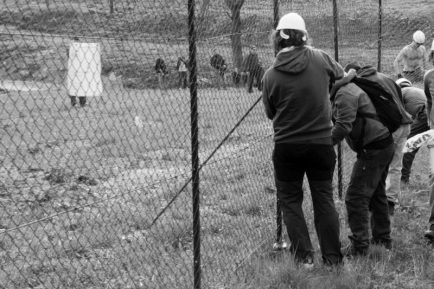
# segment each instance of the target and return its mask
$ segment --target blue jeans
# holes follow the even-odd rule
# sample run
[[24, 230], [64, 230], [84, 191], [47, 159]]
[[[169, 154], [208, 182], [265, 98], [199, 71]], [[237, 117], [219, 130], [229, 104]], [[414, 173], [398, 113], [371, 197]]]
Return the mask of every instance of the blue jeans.
[[[365, 254], [371, 241], [369, 231], [371, 223], [372, 241], [388, 245], [392, 244], [390, 235], [391, 229], [390, 218], [388, 212], [388, 204], [385, 189], [386, 178], [388, 173], [388, 167], [394, 153], [394, 143], [383, 149], [371, 150], [364, 150], [357, 155], [357, 159], [353, 167], [351, 178], [345, 199], [348, 217], [349, 226], [353, 235], [349, 237], [356, 252]], [[370, 211], [372, 214], [370, 218]]]
[[302, 187], [305, 173], [308, 179], [312, 198], [315, 226], [318, 237], [324, 263], [329, 265], [342, 263], [342, 255], [340, 250], [339, 227], [339, 221], [333, 198], [332, 178], [336, 160], [336, 155], [332, 145], [310, 144], [276, 144], [273, 154], [273, 161], [276, 179], [277, 196], [280, 202], [284, 220], [291, 243], [291, 251], [295, 254], [295, 258], [301, 260], [313, 254], [313, 250], [302, 208], [303, 192]]
[[399, 127], [393, 134], [394, 144], [394, 151], [392, 160], [390, 162], [388, 173], [386, 181], [386, 190], [388, 201], [392, 204], [397, 203], [401, 197], [401, 173], [403, 161], [403, 153], [402, 151], [405, 145], [408, 136], [410, 132], [410, 124], [404, 124]]

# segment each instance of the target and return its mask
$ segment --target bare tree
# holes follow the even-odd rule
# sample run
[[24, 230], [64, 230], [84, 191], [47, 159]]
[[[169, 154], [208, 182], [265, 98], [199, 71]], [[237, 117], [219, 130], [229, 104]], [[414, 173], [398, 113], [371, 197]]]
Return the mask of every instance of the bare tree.
[[114, 5], [113, 0], [109, 0], [109, 6], [110, 14], [113, 14], [114, 12]]
[[241, 9], [245, 2], [245, 0], [225, 0], [225, 4], [230, 10], [229, 16], [231, 19], [231, 36], [232, 54], [233, 62], [234, 66], [240, 70], [242, 63], [242, 53], [241, 30], [241, 18], [240, 13]]
[[204, 18], [210, 3], [210, 0], [203, 0], [201, 5], [200, 8], [198, 16], [199, 19], [203, 19]]

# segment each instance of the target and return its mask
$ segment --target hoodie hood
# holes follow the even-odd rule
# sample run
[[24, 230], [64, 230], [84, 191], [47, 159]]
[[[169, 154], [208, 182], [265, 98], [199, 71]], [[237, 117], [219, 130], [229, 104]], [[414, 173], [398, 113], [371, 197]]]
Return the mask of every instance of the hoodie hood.
[[293, 47], [280, 51], [277, 55], [273, 65], [273, 68], [280, 71], [293, 74], [297, 74], [305, 70], [309, 63], [309, 56], [310, 48], [303, 46], [305, 47], [296, 47], [298, 48]]
[[372, 66], [364, 66], [357, 71], [357, 75], [363, 77], [365, 77], [373, 75], [377, 73], [377, 69]]

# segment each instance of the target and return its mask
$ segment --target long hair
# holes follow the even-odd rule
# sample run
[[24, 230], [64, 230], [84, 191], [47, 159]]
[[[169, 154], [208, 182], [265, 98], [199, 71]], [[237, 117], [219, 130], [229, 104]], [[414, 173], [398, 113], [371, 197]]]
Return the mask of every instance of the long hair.
[[[298, 47], [300, 47], [306, 45], [308, 40], [308, 35], [303, 32], [298, 30], [288, 29], [284, 29], [278, 31], [273, 29], [270, 35], [270, 41], [275, 53], [277, 53], [284, 48], [293, 46]], [[281, 32], [288, 37], [287, 39], [283, 38], [281, 34]]]

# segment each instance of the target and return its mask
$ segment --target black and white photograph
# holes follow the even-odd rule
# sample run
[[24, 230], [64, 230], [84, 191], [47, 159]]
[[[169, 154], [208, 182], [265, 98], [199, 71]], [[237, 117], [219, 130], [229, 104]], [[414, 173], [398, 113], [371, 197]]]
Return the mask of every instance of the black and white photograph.
[[0, 289], [434, 289], [434, 0], [0, 0]]

